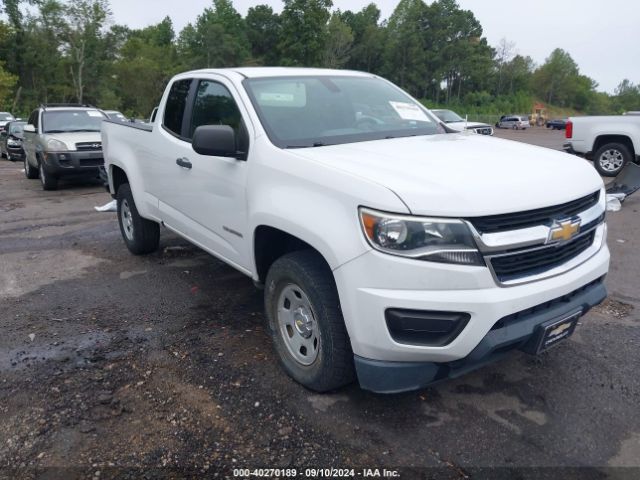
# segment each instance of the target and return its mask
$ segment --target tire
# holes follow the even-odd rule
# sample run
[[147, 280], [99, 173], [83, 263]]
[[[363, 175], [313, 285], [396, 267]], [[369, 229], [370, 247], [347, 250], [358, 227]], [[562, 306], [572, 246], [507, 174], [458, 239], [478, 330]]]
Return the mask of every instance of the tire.
[[117, 212], [120, 229], [123, 239], [129, 251], [135, 255], [142, 255], [154, 252], [158, 250], [160, 232], [158, 223], [145, 219], [139, 215], [129, 184], [122, 184], [119, 188], [117, 194]]
[[47, 171], [42, 160], [39, 163], [39, 176], [43, 190], [48, 191], [52, 191], [57, 190], [58, 186], [58, 178], [48, 172]]
[[37, 179], [38, 177], [38, 169], [35, 168], [31, 166], [27, 159], [27, 157], [25, 153], [24, 163], [24, 167], [25, 175], [27, 179]]
[[320, 255], [310, 250], [302, 250], [285, 255], [274, 262], [267, 275], [265, 290], [265, 307], [270, 331], [281, 365], [290, 377], [311, 390], [322, 392], [333, 390], [353, 382], [355, 378], [353, 354], [343, 318], [333, 274]]
[[517, 125], [513, 125], [512, 128], [514, 130], [518, 130], [518, 129]]
[[593, 157], [594, 166], [600, 175], [607, 177], [615, 177], [632, 158], [631, 152], [626, 145], [614, 142], [602, 145], [596, 152]]

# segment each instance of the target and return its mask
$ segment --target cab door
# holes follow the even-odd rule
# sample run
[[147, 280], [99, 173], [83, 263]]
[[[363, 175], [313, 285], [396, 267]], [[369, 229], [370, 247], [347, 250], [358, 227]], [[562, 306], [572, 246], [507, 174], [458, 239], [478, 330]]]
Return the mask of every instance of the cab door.
[[235, 132], [238, 149], [247, 152], [250, 147], [251, 126], [246, 123], [247, 114], [242, 103], [236, 100], [235, 87], [224, 78], [215, 77], [193, 79], [184, 115], [179, 149], [172, 149], [173, 160], [171, 170], [170, 181], [173, 187], [162, 192], [159, 205], [161, 215], [167, 225], [185, 235], [195, 243], [248, 273], [250, 268], [248, 252], [252, 234], [247, 231], [246, 185], [248, 162], [234, 158], [200, 155], [191, 148], [191, 140], [196, 127], [204, 125], [230, 125]]

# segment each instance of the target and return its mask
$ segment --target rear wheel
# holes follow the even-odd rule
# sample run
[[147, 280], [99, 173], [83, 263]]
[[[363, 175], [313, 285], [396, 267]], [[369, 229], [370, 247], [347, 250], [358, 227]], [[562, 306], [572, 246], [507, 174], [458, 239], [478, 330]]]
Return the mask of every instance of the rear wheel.
[[48, 172], [42, 161], [39, 161], [39, 175], [43, 190], [48, 191], [57, 190], [58, 186], [58, 178]]
[[284, 369], [293, 379], [310, 389], [320, 392], [332, 390], [352, 382], [355, 378], [353, 355], [341, 310], [337, 291], [332, 272], [319, 254], [308, 250], [290, 253], [276, 260], [268, 272], [265, 291], [265, 308], [269, 323], [269, 327], [276, 351]]
[[145, 219], [139, 215], [129, 184], [122, 184], [119, 188], [117, 194], [117, 209], [119, 224], [122, 236], [129, 251], [136, 255], [141, 255], [151, 253], [157, 250], [159, 246], [159, 224], [153, 221]]
[[609, 143], [600, 147], [596, 152], [593, 158], [595, 168], [602, 176], [613, 177], [617, 175], [622, 169], [632, 158], [631, 153], [626, 145], [619, 143]]

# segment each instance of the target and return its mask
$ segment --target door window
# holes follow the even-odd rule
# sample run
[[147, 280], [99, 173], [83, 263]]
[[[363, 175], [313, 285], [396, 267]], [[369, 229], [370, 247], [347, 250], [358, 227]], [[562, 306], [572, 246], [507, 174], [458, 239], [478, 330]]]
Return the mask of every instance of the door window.
[[163, 125], [168, 131], [178, 136], [182, 136], [183, 121], [189, 92], [192, 80], [186, 79], [176, 81], [172, 86], [168, 95], [164, 112]]
[[208, 80], [201, 80], [196, 91], [192, 114], [191, 125], [189, 134], [189, 138], [192, 138], [196, 128], [203, 125], [228, 125], [232, 127], [236, 135], [238, 151], [246, 152], [248, 147], [248, 134], [244, 125], [240, 111], [233, 97], [227, 88], [223, 85], [214, 81]]
[[38, 124], [39, 110], [34, 110], [30, 116], [28, 122], [35, 127], [36, 131], [38, 130]]

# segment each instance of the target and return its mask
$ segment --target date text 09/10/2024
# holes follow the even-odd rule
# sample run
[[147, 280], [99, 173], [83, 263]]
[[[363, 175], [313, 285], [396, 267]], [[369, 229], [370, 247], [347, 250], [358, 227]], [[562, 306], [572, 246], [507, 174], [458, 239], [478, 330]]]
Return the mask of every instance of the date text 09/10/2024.
[[372, 468], [355, 469], [349, 468], [307, 468], [303, 470], [299, 470], [295, 468], [260, 468], [258, 469], [233, 469], [233, 476], [239, 478], [260, 477], [269, 478], [276, 477], [295, 478], [304, 474], [304, 478], [352, 478], [356, 477], [367, 478], [400, 478], [400, 473], [396, 470]]

